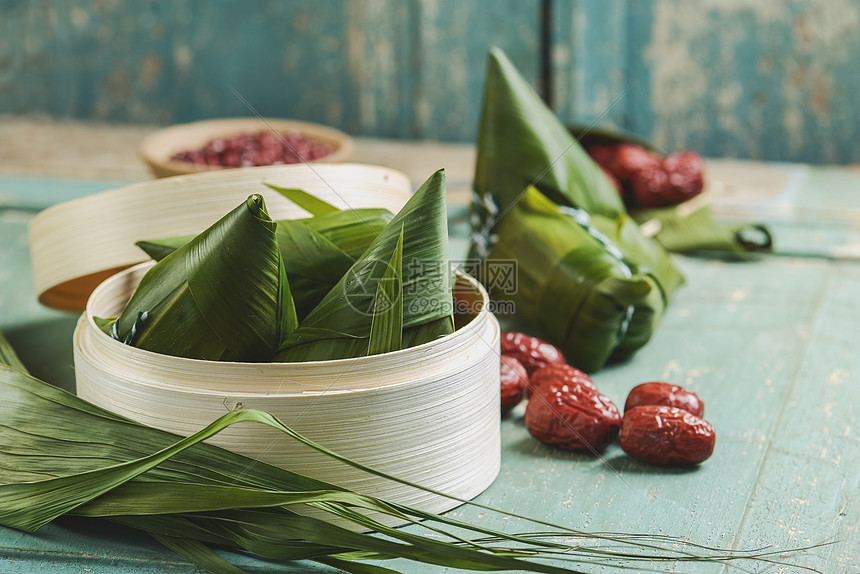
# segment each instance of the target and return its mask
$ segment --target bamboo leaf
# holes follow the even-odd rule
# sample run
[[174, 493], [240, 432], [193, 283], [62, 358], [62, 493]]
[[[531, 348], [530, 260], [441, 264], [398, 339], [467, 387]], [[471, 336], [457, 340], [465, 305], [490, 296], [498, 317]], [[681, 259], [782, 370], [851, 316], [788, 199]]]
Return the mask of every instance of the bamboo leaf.
[[0, 330], [0, 364], [8, 366], [22, 373], [28, 373], [26, 366], [21, 361], [14, 349], [4, 334]]
[[[378, 236], [394, 215], [383, 209], [359, 209], [338, 211], [325, 215], [297, 220], [278, 220], [275, 236], [287, 276], [298, 319], [304, 319], [349, 269], [354, 262]], [[181, 236], [164, 239], [140, 241], [136, 244], [157, 262], [192, 240], [195, 236]]]
[[154, 539], [191, 561], [198, 566], [214, 574], [249, 574], [248, 572], [233, 565], [204, 544], [195, 540], [152, 533]]
[[[745, 258], [754, 253], [767, 253], [773, 251], [773, 241], [769, 230], [762, 225], [746, 224], [731, 226], [719, 224], [714, 218], [710, 208], [706, 206], [688, 209], [686, 204], [658, 209], [638, 210], [633, 212], [634, 218], [644, 226], [657, 227], [654, 236], [667, 250], [683, 253], [719, 253], [738, 258]], [[752, 231], [758, 236], [752, 240], [746, 239], [744, 234]]]
[[662, 155], [662, 152], [653, 144], [644, 138], [625, 130], [614, 127], [600, 126], [585, 124], [573, 124], [566, 127], [571, 134], [582, 146], [587, 147], [595, 145], [617, 145], [623, 143], [627, 143], [635, 145]]
[[286, 274], [290, 279], [291, 291], [295, 300], [296, 314], [303, 319], [318, 304], [329, 290], [343, 277], [355, 260], [327, 238], [302, 222], [286, 220], [278, 223], [276, 235]]
[[[716, 551], [695, 545], [666, 549], [657, 548], [654, 542], [679, 542], [673, 537], [611, 534], [593, 535], [604, 543], [599, 546], [569, 545], [548, 539], [560, 535], [589, 536], [579, 531], [538, 521], [554, 530], [524, 534], [506, 534], [354, 493], [200, 443], [231, 424], [245, 421], [265, 424], [322, 453], [358, 469], [439, 495], [437, 491], [394, 477], [341, 456], [301, 436], [267, 413], [241, 409], [227, 414], [196, 434], [183, 439], [124, 419], [6, 366], [0, 366], [0, 441], [5, 445], [15, 444], [6, 433], [12, 430], [56, 443], [46, 451], [21, 444], [22, 454], [5, 453], [9, 456], [40, 461], [49, 475], [66, 472], [70, 461], [89, 470], [43, 480], [6, 483], [0, 486], [0, 523], [28, 531], [70, 510], [95, 516], [100, 512], [168, 512], [164, 514], [128, 514], [110, 519], [150, 532], [158, 539], [212, 572], [235, 573], [231, 566], [217, 557], [207, 545], [214, 544], [277, 560], [312, 559], [362, 572], [385, 572], [355, 560], [405, 558], [423, 563], [477, 570], [517, 570], [557, 574], [576, 571], [564, 565], [569, 560], [600, 565], [621, 560], [668, 560], [725, 561], [755, 558], [770, 560], [777, 553]], [[374, 519], [356, 511], [357, 507], [401, 518], [428, 520], [431, 537], [385, 526]], [[379, 534], [362, 534], [313, 517], [300, 516], [288, 509], [294, 503], [306, 503], [360, 526], [374, 528]], [[79, 448], [132, 459], [112, 464]], [[201, 513], [171, 513], [169, 506], [179, 503], [185, 509], [208, 509]], [[185, 482], [164, 471], [185, 469], [191, 481]], [[273, 507], [252, 509], [241, 506], [248, 503]], [[284, 485], [298, 485], [295, 492], [282, 491]], [[450, 531], [435, 527], [432, 523], [450, 526]], [[553, 565], [535, 559], [556, 559]], [[467, 538], [477, 532], [482, 538]]]
[[279, 340], [285, 338], [298, 327], [298, 318], [296, 305], [282, 258], [279, 258], [279, 282], [278, 301], [276, 309], [277, 317], [277, 326], [278, 332], [277, 336]]
[[309, 193], [300, 189], [279, 187], [265, 182], [264, 185], [277, 192], [303, 209], [313, 215], [325, 215], [340, 211], [340, 209]]
[[402, 346], [403, 332], [403, 305], [402, 264], [404, 231], [402, 226], [400, 235], [394, 251], [381, 280], [377, 286], [369, 338], [368, 355], [380, 354], [400, 350]]
[[322, 235], [349, 255], [354, 260], [359, 258], [393, 218], [394, 214], [385, 209], [377, 208], [361, 208], [345, 210], [323, 216], [299, 220], [306, 226]]
[[500, 49], [492, 48], [489, 54], [478, 139], [478, 151], [474, 181], [475, 188], [480, 197], [491, 193], [502, 211], [513, 205], [529, 186], [535, 186], [556, 203], [581, 208], [592, 214], [598, 214], [613, 218], [625, 212], [623, 204], [613, 185], [604, 173], [591, 159], [508, 59]]
[[[340, 280], [282, 344], [274, 360], [287, 362], [331, 359], [364, 356], [367, 352], [376, 292], [403, 231], [403, 339], [418, 344], [425, 342], [412, 335], [410, 330], [438, 320], [442, 325], [432, 335], [451, 333], [453, 329], [451, 285], [448, 262], [447, 226], [444, 171], [440, 170], [426, 181]], [[424, 335], [432, 334], [425, 330]]]
[[142, 250], [152, 259], [156, 261], [160, 261], [170, 254], [188, 243], [195, 238], [194, 234], [154, 240], [143, 240], [136, 242], [136, 246]]
[[[290, 298], [275, 237], [275, 224], [268, 216], [262, 196], [251, 196], [248, 200], [191, 241], [161, 260], [147, 273], [116, 323], [117, 339], [132, 339], [135, 346], [158, 353], [205, 359], [228, 359], [240, 361], [261, 361], [269, 359], [290, 320], [279, 314], [279, 303], [288, 303]], [[139, 313], [146, 313], [145, 320], [139, 321]]]
[[488, 261], [517, 259], [518, 284], [516, 292], [506, 296], [515, 303], [517, 315], [530, 323], [533, 328], [560, 346], [569, 363], [588, 372], [600, 369], [619, 347], [626, 351], [625, 340], [640, 346], [652, 335], [654, 325], [638, 318], [635, 327], [638, 331], [631, 332], [632, 317], [658, 317], [663, 309], [662, 293], [650, 277], [629, 264], [621, 252], [587, 220], [577, 221], [534, 188], [530, 188], [522, 199], [506, 215], [497, 227], [498, 240], [487, 254]]
[[[684, 280], [661, 245], [645, 236], [629, 217], [613, 184], [500, 51], [490, 51], [482, 113], [474, 185], [476, 193], [473, 256], [484, 259], [501, 258], [518, 262], [518, 292], [515, 296], [518, 317], [565, 351], [577, 366], [586, 370], [600, 369], [609, 358], [627, 357], [649, 340], [670, 298]], [[578, 224], [596, 243], [573, 229]], [[542, 220], [548, 227], [539, 230], [537, 222]], [[560, 311], [554, 301], [564, 302]], [[535, 199], [537, 192], [547, 201]], [[612, 268], [612, 279], [605, 275]]]

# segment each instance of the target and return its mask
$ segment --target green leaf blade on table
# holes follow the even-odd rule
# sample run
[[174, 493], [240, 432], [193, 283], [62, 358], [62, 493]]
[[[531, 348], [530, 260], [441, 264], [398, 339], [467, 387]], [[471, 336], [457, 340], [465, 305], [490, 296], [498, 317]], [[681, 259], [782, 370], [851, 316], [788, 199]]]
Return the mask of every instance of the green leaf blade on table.
[[400, 350], [402, 346], [403, 334], [403, 297], [402, 272], [403, 242], [404, 230], [401, 226], [401, 232], [395, 249], [380, 282], [377, 286], [368, 344], [368, 355], [380, 354]]
[[155, 533], [151, 533], [154, 539], [173, 551], [191, 561], [198, 566], [216, 574], [249, 574], [247, 571], [233, 565], [204, 544], [198, 541], [180, 537], [169, 536]]
[[[269, 359], [282, 335], [281, 331], [288, 322], [279, 320], [279, 303], [289, 302], [280, 254], [275, 237], [276, 224], [268, 216], [262, 196], [251, 196], [248, 200], [192, 240], [157, 263], [144, 277], [115, 325], [119, 340], [126, 340], [135, 326], [132, 345], [163, 354], [213, 360], [264, 361]], [[147, 313], [146, 318], [136, 326], [140, 312]]]
[[[663, 245], [667, 250], [680, 253], [717, 253], [740, 259], [744, 259], [755, 253], [769, 253], [773, 251], [773, 240], [769, 230], [765, 226], [753, 223], [728, 225], [718, 223], [707, 205], [699, 200], [704, 196], [699, 196], [686, 203], [671, 207], [633, 211], [632, 215], [643, 227], [654, 229], [653, 237]], [[756, 237], [748, 240], [744, 235], [750, 232], [756, 233]]]
[[28, 370], [18, 356], [11, 344], [1, 330], [0, 333], [0, 364], [8, 366], [22, 373], [28, 373]]
[[[275, 361], [292, 362], [366, 356], [378, 286], [383, 277], [403, 231], [403, 340], [416, 345], [453, 331], [452, 294], [449, 265], [444, 171], [440, 170], [431, 176], [416, 192], [350, 269], [282, 344], [275, 357]], [[435, 322], [433, 329], [424, 327]]]
[[[0, 523], [29, 531], [64, 513], [77, 512], [91, 516], [116, 512], [156, 512], [152, 514], [125, 514], [108, 519], [146, 531], [211, 572], [232, 572], [230, 564], [220, 561], [208, 549], [211, 544], [278, 560], [308, 559], [354, 567], [360, 572], [375, 570], [355, 560], [404, 558], [423, 563], [479, 570], [505, 569], [552, 573], [570, 572], [564, 561], [641, 560], [737, 560], [756, 555], [749, 552], [696, 552], [698, 547], [658, 549], [653, 541], [678, 542], [672, 537], [649, 536], [645, 543], [639, 535], [599, 534], [592, 536], [602, 544], [594, 551], [580, 541], [589, 534], [536, 520], [553, 531], [522, 535], [503, 533], [351, 492], [199, 442], [237, 422], [265, 424], [334, 459], [377, 476], [437, 493], [345, 458], [300, 435], [267, 413], [248, 409], [230, 412], [196, 434], [183, 438], [129, 421], [7, 366], [0, 366], [0, 440], [9, 445], [7, 433], [11, 427], [55, 443], [46, 453], [23, 451], [17, 458], [30, 458], [44, 465], [45, 474], [62, 476], [33, 482], [8, 481], [7, 465], [0, 465]], [[316, 518], [300, 516], [278, 502], [288, 503], [292, 497], [363, 528], [373, 528], [384, 536], [356, 532]], [[428, 522], [429, 536], [390, 527], [355, 511], [356, 507], [410, 519], [421, 529], [420, 519]], [[198, 475], [169, 484], [147, 479], [151, 474], [180, 463], [184, 459]], [[127, 459], [119, 463], [91, 457], [77, 450], [84, 444]], [[191, 513], [171, 513], [178, 500], [196, 509], [223, 509]], [[235, 481], [215, 485], [208, 476], [233, 472]], [[573, 546], [551, 539], [558, 536], [577, 537]], [[558, 566], [534, 560], [553, 557], [562, 561]], [[87, 470], [68, 473], [69, 460]], [[294, 485], [296, 492], [283, 492], [284, 485]], [[175, 488], [175, 496], [168, 496], [168, 488]], [[263, 508], [242, 507], [249, 502]]]

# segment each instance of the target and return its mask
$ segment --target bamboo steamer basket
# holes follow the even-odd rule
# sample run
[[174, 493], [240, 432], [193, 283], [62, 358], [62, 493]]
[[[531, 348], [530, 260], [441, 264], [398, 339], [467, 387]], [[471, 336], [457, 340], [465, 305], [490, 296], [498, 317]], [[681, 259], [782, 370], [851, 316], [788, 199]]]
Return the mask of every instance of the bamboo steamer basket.
[[[500, 464], [499, 407], [499, 324], [490, 312], [487, 294], [474, 279], [460, 274], [457, 281], [458, 328], [452, 335], [409, 349], [369, 357], [300, 363], [233, 363], [197, 360], [160, 355], [121, 344], [98, 330], [93, 319], [117, 316], [152, 262], [142, 263], [133, 241], [200, 232], [252, 193], [263, 193], [273, 219], [306, 216], [305, 212], [260, 184], [265, 183], [302, 188], [340, 207], [384, 207], [396, 212], [410, 196], [410, 182], [399, 172], [370, 166], [340, 165], [258, 167], [167, 178], [93, 195], [48, 209], [34, 218], [30, 228], [32, 260], [40, 300], [67, 308], [85, 307], [73, 337], [77, 391], [82, 398], [134, 420], [184, 436], [199, 430], [227, 411], [242, 407], [266, 410], [299, 432], [334, 451], [388, 473], [461, 498], [472, 498], [488, 487], [497, 476]], [[212, 438], [210, 442], [259, 460], [361, 492], [438, 513], [454, 508], [459, 502], [364, 473], [320, 454], [261, 424], [239, 423]]]
[[[398, 477], [462, 498], [473, 498], [491, 484], [498, 472], [500, 463], [499, 410], [499, 325], [488, 309], [487, 294], [475, 280], [463, 275], [458, 277], [459, 307], [479, 308], [463, 326], [450, 335], [423, 345], [381, 355], [351, 359], [297, 363], [232, 363], [196, 360], [162, 355], [127, 346], [101, 332], [93, 318], [118, 316], [150, 264], [141, 264], [109, 278], [94, 291], [74, 333], [74, 353], [78, 395], [92, 403], [142, 423], [187, 436], [234, 408], [254, 408], [268, 411], [295, 430], [334, 451]], [[371, 475], [324, 456], [262, 425], [240, 424], [223, 431], [209, 442], [247, 456], [359, 492], [439, 513], [453, 508], [459, 502]]]
[[225, 169], [224, 167], [204, 165], [171, 160], [176, 153], [201, 148], [214, 139], [225, 138], [267, 130], [283, 133], [296, 132], [307, 138], [326, 144], [331, 147], [332, 152], [312, 162], [336, 163], [348, 161], [353, 155], [353, 141], [347, 134], [334, 128], [316, 123], [288, 119], [247, 117], [249, 118], [229, 118], [205, 120], [184, 124], [178, 124], [157, 131], [144, 138], [138, 147], [138, 154], [156, 177], [164, 177]]

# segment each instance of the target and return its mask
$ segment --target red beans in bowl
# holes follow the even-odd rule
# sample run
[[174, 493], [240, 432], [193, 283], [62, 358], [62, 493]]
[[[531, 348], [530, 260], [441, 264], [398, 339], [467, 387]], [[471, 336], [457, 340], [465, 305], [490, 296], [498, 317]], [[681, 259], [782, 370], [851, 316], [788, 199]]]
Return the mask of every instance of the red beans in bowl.
[[226, 167], [243, 167], [300, 163], [319, 159], [334, 152], [331, 145], [306, 137], [298, 132], [278, 133], [263, 130], [255, 133], [238, 135], [230, 137], [214, 139], [200, 149], [183, 151], [173, 155], [170, 160], [197, 164]]

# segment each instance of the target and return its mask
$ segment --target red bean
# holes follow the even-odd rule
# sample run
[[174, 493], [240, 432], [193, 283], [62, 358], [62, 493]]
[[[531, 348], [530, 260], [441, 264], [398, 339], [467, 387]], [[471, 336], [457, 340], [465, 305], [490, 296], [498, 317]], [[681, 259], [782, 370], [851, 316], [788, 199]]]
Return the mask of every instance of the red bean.
[[713, 452], [715, 444], [715, 433], [711, 424], [685, 410], [674, 407], [655, 405], [646, 405], [633, 408], [626, 412], [623, 419], [620, 440], [621, 449], [630, 456], [641, 461], [659, 465], [698, 464], [709, 458]]
[[332, 153], [333, 149], [330, 145], [308, 138], [297, 132], [278, 134], [268, 131], [261, 131], [254, 134], [242, 134], [228, 138], [216, 138], [209, 142], [202, 149], [179, 152], [170, 158], [175, 161], [226, 167], [237, 167], [297, 163], [319, 159]]

